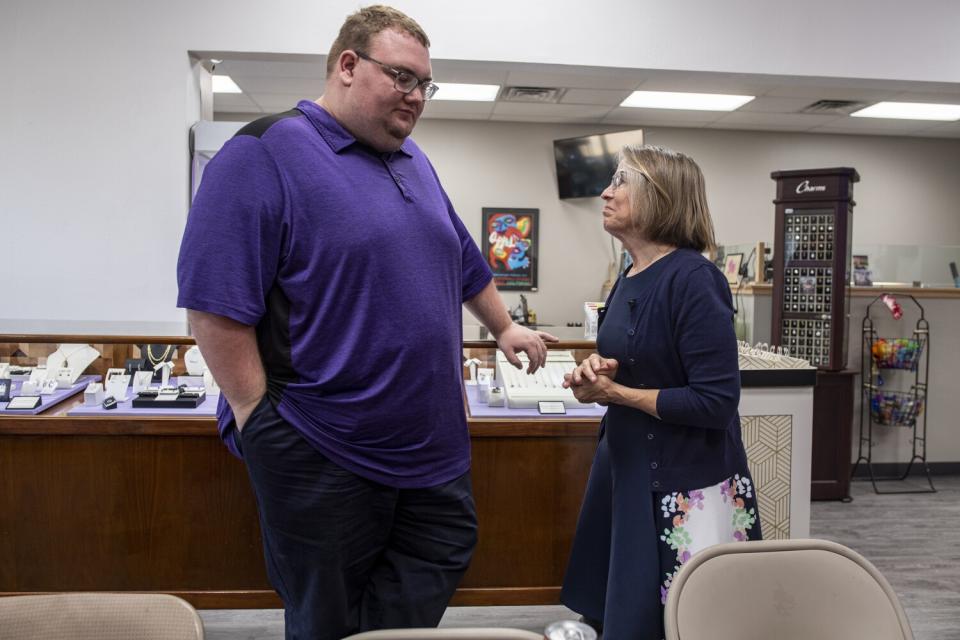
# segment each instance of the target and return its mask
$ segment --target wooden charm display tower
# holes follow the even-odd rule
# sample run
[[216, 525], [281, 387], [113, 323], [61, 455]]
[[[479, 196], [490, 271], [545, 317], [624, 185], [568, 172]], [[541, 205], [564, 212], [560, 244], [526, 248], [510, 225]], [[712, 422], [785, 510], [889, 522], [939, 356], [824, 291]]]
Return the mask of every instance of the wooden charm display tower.
[[851, 256], [853, 184], [859, 181], [859, 175], [853, 167], [772, 172], [771, 177], [777, 182], [773, 298], [772, 343], [788, 348], [790, 355], [805, 359], [820, 370], [837, 371], [845, 368], [847, 361], [847, 318], [849, 311], [848, 285]]

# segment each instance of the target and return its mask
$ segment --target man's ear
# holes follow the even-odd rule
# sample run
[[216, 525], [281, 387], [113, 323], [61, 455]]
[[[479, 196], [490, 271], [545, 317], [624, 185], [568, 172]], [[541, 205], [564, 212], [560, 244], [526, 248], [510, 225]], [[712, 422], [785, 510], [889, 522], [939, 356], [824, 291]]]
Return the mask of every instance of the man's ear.
[[350, 86], [354, 79], [354, 71], [359, 59], [355, 52], [349, 49], [341, 52], [337, 62], [336, 72], [342, 83], [346, 86]]

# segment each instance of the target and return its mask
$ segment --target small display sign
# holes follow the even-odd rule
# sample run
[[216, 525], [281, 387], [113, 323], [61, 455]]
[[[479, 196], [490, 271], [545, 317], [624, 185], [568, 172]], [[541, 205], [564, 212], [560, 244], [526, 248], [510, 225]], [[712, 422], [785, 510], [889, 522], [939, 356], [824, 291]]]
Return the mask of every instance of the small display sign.
[[36, 408], [41, 405], [41, 398], [38, 396], [18, 396], [12, 398], [9, 402], [6, 407], [7, 410], [31, 410]]
[[538, 412], [543, 415], [561, 415], [566, 414], [565, 404], [561, 401], [538, 401]]

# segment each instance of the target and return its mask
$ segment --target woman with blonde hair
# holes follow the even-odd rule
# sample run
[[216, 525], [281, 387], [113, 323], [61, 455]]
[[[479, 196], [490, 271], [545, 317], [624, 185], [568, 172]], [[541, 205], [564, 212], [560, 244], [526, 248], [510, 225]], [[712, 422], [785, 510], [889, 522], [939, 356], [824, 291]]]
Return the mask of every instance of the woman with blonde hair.
[[663, 637], [663, 605], [675, 573], [695, 553], [712, 544], [761, 538], [757, 506], [742, 440], [738, 410], [740, 385], [731, 293], [724, 275], [701, 253], [715, 246], [713, 225], [707, 205], [702, 171], [688, 155], [653, 146], [628, 145], [622, 149], [616, 174], [602, 194], [604, 230], [620, 240], [634, 262], [618, 279], [609, 297], [597, 340], [597, 352], [585, 359], [564, 381], [580, 401], [608, 405], [583, 504], [560, 599], [603, 633], [606, 640]]

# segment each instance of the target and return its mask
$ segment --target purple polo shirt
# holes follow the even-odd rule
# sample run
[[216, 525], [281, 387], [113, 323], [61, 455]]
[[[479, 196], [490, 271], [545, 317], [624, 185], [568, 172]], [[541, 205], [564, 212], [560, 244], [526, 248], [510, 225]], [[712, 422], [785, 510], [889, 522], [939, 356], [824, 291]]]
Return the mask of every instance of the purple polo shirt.
[[[441, 186], [434, 169], [422, 151], [409, 138], [396, 153], [379, 153], [360, 143], [317, 104], [302, 100], [294, 110], [249, 123], [208, 164], [186, 225], [178, 263], [179, 307], [217, 314], [254, 327], [268, 379], [268, 393], [279, 414], [321, 453], [358, 475], [398, 488], [433, 486], [453, 479], [470, 469], [469, 438], [461, 395], [462, 303], [479, 293], [492, 279], [491, 272]], [[235, 455], [233, 417], [222, 396], [217, 416], [221, 435]]]

